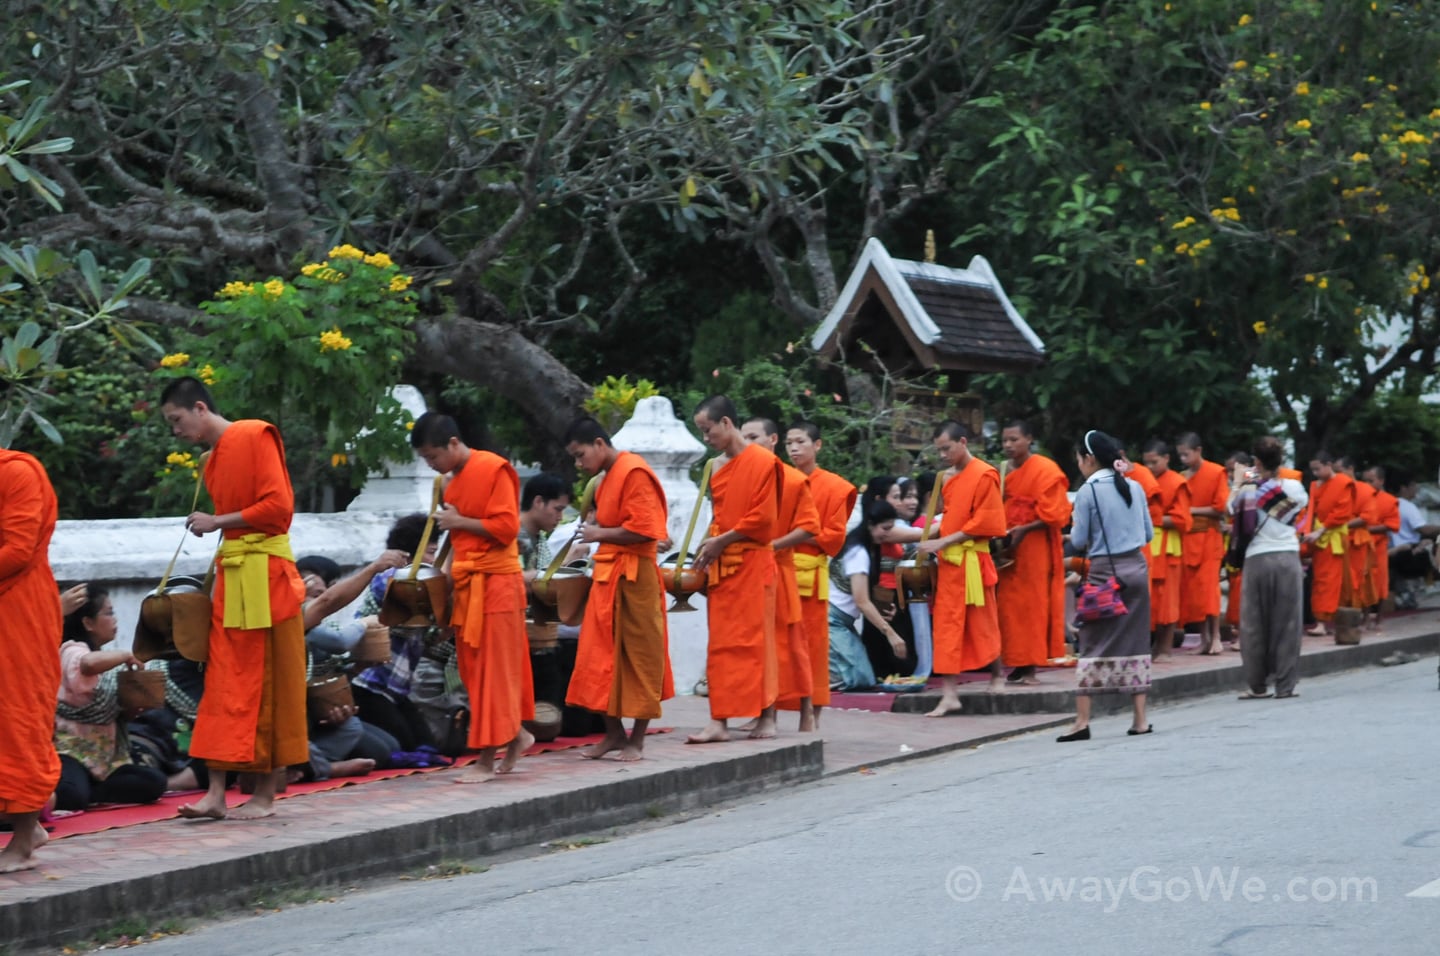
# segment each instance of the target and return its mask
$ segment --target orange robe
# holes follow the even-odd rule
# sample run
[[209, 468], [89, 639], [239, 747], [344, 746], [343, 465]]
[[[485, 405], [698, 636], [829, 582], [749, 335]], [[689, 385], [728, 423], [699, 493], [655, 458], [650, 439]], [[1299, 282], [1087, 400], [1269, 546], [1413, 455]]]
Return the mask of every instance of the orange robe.
[[[1375, 577], [1374, 584], [1377, 602], [1385, 600], [1390, 594], [1390, 583], [1388, 567], [1388, 533], [1372, 533], [1374, 538], [1374, 571]], [[1397, 497], [1387, 492], [1378, 490], [1374, 499], [1372, 525], [1385, 527], [1391, 532], [1398, 532], [1401, 523]]]
[[474, 750], [505, 746], [518, 735], [523, 721], [534, 717], [534, 691], [525, 621], [526, 594], [518, 548], [520, 483], [513, 467], [502, 457], [486, 451], [473, 450], [445, 487], [444, 500], [465, 517], [481, 520], [489, 535], [459, 530], [451, 531], [452, 557], [450, 569], [454, 585], [452, 623], [455, 628], [458, 668], [470, 701], [471, 713], [468, 746]]
[[[263, 773], [309, 761], [306, 709], [306, 655], [301, 607], [305, 591], [291, 554], [268, 554], [227, 560], [222, 557], [216, 580], [203, 696], [200, 701], [189, 753], [206, 761], [211, 770]], [[222, 532], [228, 548], [288, 534], [295, 507], [281, 437], [275, 426], [259, 420], [239, 420], [225, 428], [205, 464], [204, 479], [217, 515], [240, 512], [245, 525]], [[240, 587], [241, 575], [233, 565], [240, 560], [267, 562], [269, 627], [226, 626], [227, 603], [233, 602], [231, 615], [254, 606], [256, 597]]]
[[[1200, 621], [1220, 613], [1220, 577], [1224, 551], [1224, 538], [1220, 528], [1220, 518], [1194, 517], [1183, 544], [1183, 565], [1181, 579], [1181, 623]], [[1228, 479], [1223, 466], [1213, 462], [1202, 460], [1194, 476], [1187, 479], [1193, 508], [1212, 507], [1223, 515], [1228, 505], [1229, 491]]]
[[1342, 592], [1348, 590], [1345, 581], [1349, 574], [1348, 555], [1348, 534], [1344, 527], [1356, 516], [1355, 480], [1346, 475], [1336, 472], [1331, 479], [1312, 483], [1310, 497], [1313, 507], [1313, 531], [1322, 531], [1321, 537], [1313, 546], [1312, 569], [1312, 609], [1318, 621], [1331, 621], [1341, 602]]
[[1379, 599], [1376, 595], [1374, 574], [1375, 536], [1369, 530], [1369, 526], [1374, 523], [1374, 505], [1375, 489], [1367, 483], [1357, 481], [1355, 485], [1356, 495], [1356, 513], [1362, 520], [1363, 524], [1350, 530], [1349, 543], [1349, 560], [1350, 574], [1348, 582], [1352, 592], [1348, 601], [1341, 599], [1346, 606], [1369, 607], [1377, 603]]
[[952, 675], [990, 665], [1002, 652], [995, 586], [998, 577], [988, 550], [988, 539], [1005, 534], [1006, 520], [996, 468], [976, 458], [944, 483], [942, 491], [944, 511], [939, 534], [942, 538], [960, 531], [971, 536], [980, 547], [973, 549], [964, 544], [944, 548], [938, 560], [939, 573], [932, 617], [933, 669], [936, 674]]
[[[797, 560], [810, 566], [796, 572], [803, 622], [808, 644], [808, 654], [812, 670], [811, 699], [814, 706], [828, 706], [831, 699], [829, 685], [829, 579], [828, 562], [839, 554], [844, 545], [848, 524], [858, 493], [856, 487], [840, 476], [817, 467], [808, 476], [809, 489], [817, 511], [819, 527], [815, 540], [796, 547], [795, 554], [804, 556]], [[781, 701], [779, 706], [791, 709], [798, 705]]]
[[657, 477], [641, 456], [623, 450], [602, 478], [595, 494], [595, 521], [602, 527], [623, 529], [649, 539], [636, 544], [600, 543], [594, 555], [593, 581], [580, 632], [574, 669], [565, 700], [569, 704], [618, 718], [653, 719], [661, 717], [661, 702], [674, 696], [673, 679], [669, 661], [666, 604], [657, 563], [657, 542], [667, 536], [666, 497]]
[[[799, 591], [793, 548], [775, 550], [777, 589], [775, 631], [778, 677], [777, 705], [797, 709], [801, 699], [812, 697], [814, 678]], [[777, 539], [799, 528], [817, 535], [820, 530], [819, 514], [806, 476], [791, 465], [780, 463], [781, 490], [776, 532]]]
[[1155, 479], [1161, 494], [1161, 519], [1170, 518], [1173, 527], [1164, 529], [1160, 521], [1155, 521], [1156, 534], [1149, 549], [1151, 556], [1152, 628], [1181, 623], [1181, 601], [1185, 538], [1192, 525], [1190, 486], [1181, 475], [1172, 469], [1168, 469]]
[[[1153, 473], [1144, 465], [1134, 465], [1125, 475], [1134, 480], [1141, 486], [1157, 537], [1161, 532], [1160, 521], [1163, 515], [1162, 493]], [[1153, 568], [1154, 562], [1150, 547], [1142, 548], [1142, 554], [1151, 570], [1152, 590], [1154, 579]], [[1152, 599], [1151, 610], [1153, 622], [1155, 606]]]
[[1069, 481], [1054, 460], [1033, 454], [1005, 476], [1004, 501], [1007, 528], [1042, 520], [1045, 526], [1028, 532], [1013, 551], [1014, 563], [999, 572], [996, 593], [1004, 666], [1011, 667], [1043, 665], [1064, 655], [1065, 607], [1062, 530], [1070, 522]]
[[755, 716], [776, 702], [778, 691], [778, 668], [775, 643], [776, 565], [770, 542], [776, 537], [780, 499], [780, 461], [767, 449], [750, 444], [711, 475], [713, 520], [710, 537], [734, 530], [745, 537], [726, 548], [709, 567], [706, 599], [708, 624], [707, 673], [711, 718], [718, 720]]
[[57, 588], [47, 556], [58, 513], [56, 496], [43, 466], [29, 454], [0, 449], [0, 617], [6, 622], [5, 657], [0, 674], [0, 814], [28, 814], [40, 811], [59, 783], [60, 763], [54, 743], [55, 705], [61, 681], [59, 646], [63, 625]]

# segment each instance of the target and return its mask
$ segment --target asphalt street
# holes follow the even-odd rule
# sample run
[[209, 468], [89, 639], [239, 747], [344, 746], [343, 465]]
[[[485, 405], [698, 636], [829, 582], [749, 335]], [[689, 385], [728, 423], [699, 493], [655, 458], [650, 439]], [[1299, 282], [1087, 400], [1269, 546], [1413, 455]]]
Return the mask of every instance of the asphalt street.
[[1231, 694], [1153, 711], [1154, 735], [1127, 737], [1128, 717], [1101, 718], [1089, 743], [1056, 744], [1053, 730], [954, 754], [844, 776], [735, 804], [690, 820], [593, 837], [608, 841], [496, 863], [488, 871], [446, 880], [388, 882], [274, 914], [222, 921], [141, 948], [149, 956], [203, 952], [207, 956], [528, 953], [848, 953], [1225, 954], [1434, 953], [1440, 950], [1440, 817], [1433, 727], [1440, 700], [1433, 657], [1418, 663], [1301, 682], [1299, 699], [1242, 701]]

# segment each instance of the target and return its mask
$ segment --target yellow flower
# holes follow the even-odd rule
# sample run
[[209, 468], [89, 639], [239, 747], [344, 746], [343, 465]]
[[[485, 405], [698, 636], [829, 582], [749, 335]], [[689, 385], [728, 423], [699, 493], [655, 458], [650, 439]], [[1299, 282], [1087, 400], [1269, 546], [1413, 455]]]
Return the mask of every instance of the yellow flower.
[[1227, 196], [1222, 198], [1222, 204], [1229, 206], [1233, 206], [1237, 205], [1237, 201], [1235, 197], [1231, 196]]
[[272, 279], [265, 282], [263, 286], [265, 297], [272, 300], [280, 298], [285, 289], [285, 285], [283, 281], [279, 279]]
[[1429, 141], [1427, 137], [1420, 133], [1413, 130], [1408, 130], [1399, 137], [1398, 142], [1402, 144], [1425, 144]]
[[364, 256], [363, 261], [367, 264], [380, 268], [386, 268], [394, 264], [392, 260], [385, 252], [378, 252], [373, 254]]
[[1196, 220], [1191, 216], [1186, 216], [1185, 218], [1172, 224], [1172, 229], [1177, 230], [1183, 229], [1195, 224]]
[[361, 250], [349, 244], [344, 244], [331, 249], [328, 254], [328, 258], [333, 259], [346, 259], [363, 260], [366, 254]]
[[1143, 267], [1147, 264], [1147, 260], [1144, 257], [1135, 259], [1135, 265], [1139, 267]]
[[1253, 185], [1248, 185], [1247, 188], [1247, 192], [1251, 194], [1256, 194], [1256, 187]]
[[242, 297], [253, 293], [253, 284], [236, 281], [228, 282], [217, 294], [222, 297]]
[[1319, 289], [1324, 289], [1328, 288], [1328, 278], [1321, 277], [1317, 284]]
[[1248, 61], [1243, 60], [1238, 60], [1231, 64], [1232, 68], [1237, 71], [1246, 69], [1248, 65]]
[[332, 454], [331, 461], [331, 467], [339, 467], [348, 463], [348, 455], [341, 453]]
[[180, 352], [165, 355], [160, 361], [160, 364], [163, 368], [172, 369], [184, 366], [189, 362], [191, 356], [187, 353]]
[[1374, 206], [1374, 211], [1378, 214], [1382, 215], [1389, 211], [1389, 204], [1381, 203]]
[[302, 267], [301, 272], [304, 276], [312, 277], [327, 267], [321, 263], [310, 263]]
[[1261, 336], [1265, 334], [1268, 327], [1266, 321], [1260, 320], [1253, 323], [1252, 328], [1257, 336]]
[[1357, 151], [1350, 157], [1353, 163], [1364, 163], [1370, 161], [1370, 155], [1363, 152]]
[[207, 363], [198, 371], [198, 376], [205, 385], [213, 385], [217, 377], [213, 366]]
[[1190, 244], [1182, 242], [1175, 247], [1174, 251], [1178, 254], [1184, 254], [1190, 251]]
[[1254, 20], [1250, 14], [1244, 14], [1239, 19], [1237, 25], [1241, 27], [1249, 25]]
[[408, 275], [397, 275], [392, 278], [389, 285], [389, 291], [396, 293], [402, 292], [409, 288], [413, 281], [412, 277]]
[[188, 466], [193, 456], [189, 453], [183, 452], [170, 452], [166, 458], [166, 464], [174, 466]]
[[1304, 281], [1308, 284], [1313, 284], [1316, 280], [1315, 275], [1311, 274], [1305, 274]]
[[320, 350], [324, 352], [333, 350], [338, 351], [347, 350], [352, 347], [353, 342], [342, 334], [337, 326], [328, 331], [322, 332], [319, 337]]
[[405, 426], [406, 432], [413, 431], [415, 425], [415, 421], [408, 421]]
[[1219, 220], [1240, 221], [1241, 216], [1237, 208], [1230, 207], [1218, 207], [1211, 210], [1210, 214], [1213, 219]]
[[1212, 106], [1211, 101], [1202, 101], [1199, 105], [1201, 110], [1207, 111], [1211, 110]]
[[1304, 130], [1309, 130], [1313, 124], [1307, 119], [1303, 118], [1296, 121], [1294, 125], [1296, 128]]
[[1310, 88], [1308, 82], [1302, 81], [1295, 86], [1295, 94], [1302, 96], [1308, 96], [1310, 93]]

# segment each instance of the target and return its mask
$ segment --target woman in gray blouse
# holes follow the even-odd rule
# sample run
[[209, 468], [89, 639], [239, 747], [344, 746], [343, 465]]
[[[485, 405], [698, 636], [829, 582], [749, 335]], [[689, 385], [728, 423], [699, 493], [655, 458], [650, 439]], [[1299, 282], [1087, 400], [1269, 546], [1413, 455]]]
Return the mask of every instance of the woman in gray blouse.
[[1120, 586], [1119, 596], [1126, 609], [1125, 615], [1078, 623], [1077, 712], [1072, 731], [1057, 738], [1061, 742], [1089, 740], [1090, 696], [1105, 693], [1131, 694], [1135, 713], [1129, 735], [1149, 734], [1152, 729], [1146, 720], [1146, 698], [1151, 682], [1148, 566], [1142, 550], [1151, 539], [1153, 531], [1143, 489], [1123, 474], [1127, 467], [1119, 441], [1101, 431], [1089, 430], [1077, 450], [1077, 464], [1085, 480], [1074, 500], [1071, 542], [1089, 561], [1088, 582], [1103, 587], [1113, 578]]

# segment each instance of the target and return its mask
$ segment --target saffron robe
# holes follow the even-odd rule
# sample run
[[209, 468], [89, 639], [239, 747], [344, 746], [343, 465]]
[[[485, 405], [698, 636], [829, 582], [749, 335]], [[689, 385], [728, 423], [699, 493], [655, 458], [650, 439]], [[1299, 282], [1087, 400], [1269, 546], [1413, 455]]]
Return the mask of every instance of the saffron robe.
[[[1194, 517], [1183, 542], [1180, 623], [1199, 621], [1220, 614], [1220, 578], [1224, 552], [1224, 538], [1220, 528], [1220, 517]], [[1191, 508], [1209, 507], [1224, 515], [1228, 504], [1229, 494], [1228, 478], [1221, 464], [1202, 460], [1194, 475], [1186, 480], [1191, 494]]]
[[39, 812], [56, 788], [61, 766], [54, 743], [55, 704], [62, 679], [58, 647], [63, 626], [58, 591], [47, 557], [58, 513], [56, 496], [43, 466], [29, 454], [0, 449], [0, 617], [6, 622], [5, 657], [0, 676], [0, 813], [20, 815]]
[[1155, 479], [1161, 494], [1161, 519], [1170, 518], [1173, 528], [1163, 528], [1160, 522], [1155, 522], [1157, 544], [1152, 542], [1151, 585], [1152, 630], [1162, 626], [1181, 623], [1181, 611], [1182, 575], [1186, 533], [1190, 530], [1193, 521], [1191, 491], [1183, 476], [1169, 468]]
[[486, 451], [472, 450], [463, 465], [450, 476], [443, 499], [465, 517], [482, 521], [489, 535], [456, 529], [450, 532], [452, 555], [450, 570], [454, 586], [452, 623], [455, 628], [458, 669], [470, 701], [471, 713], [468, 746], [474, 750], [503, 747], [518, 736], [523, 721], [534, 718], [534, 691], [525, 621], [526, 595], [518, 549], [520, 484], [514, 468], [504, 458]]
[[[309, 761], [306, 707], [306, 655], [301, 607], [306, 592], [291, 555], [266, 554], [270, 626], [257, 628], [225, 627], [226, 601], [254, 602], [251, 594], [229, 594], [230, 573], [218, 573], [216, 578], [205, 679], [190, 748], [191, 755], [205, 760], [211, 770], [263, 773]], [[227, 542], [258, 534], [270, 538], [287, 534], [294, 514], [294, 501], [281, 436], [275, 426], [259, 420], [238, 420], [225, 427], [205, 464], [204, 479], [217, 515], [239, 512], [245, 525], [222, 532]]]
[[566, 697], [566, 703], [617, 718], [652, 719], [661, 717], [661, 702], [674, 696], [673, 679], [669, 660], [665, 593], [660, 583], [656, 543], [667, 535], [666, 497], [656, 475], [640, 455], [622, 450], [599, 483], [594, 500], [595, 521], [604, 528], [620, 528], [649, 539], [635, 544], [600, 543], [595, 551], [593, 581], [579, 635], [575, 664]]
[[1014, 563], [998, 572], [997, 606], [1005, 667], [1044, 665], [1064, 655], [1065, 607], [1062, 529], [1069, 523], [1072, 509], [1067, 495], [1069, 483], [1064, 473], [1052, 459], [1033, 454], [1004, 477], [1004, 504], [1007, 529], [1040, 520], [1045, 526], [1028, 532], [1013, 551]]
[[[1388, 564], [1388, 544], [1389, 538], [1387, 533], [1372, 532], [1374, 540], [1374, 584], [1377, 602], [1385, 600], [1390, 594], [1390, 584]], [[1401, 522], [1397, 497], [1385, 491], [1377, 491], [1374, 500], [1372, 512], [1374, 520], [1369, 522], [1373, 526], [1383, 526], [1390, 532], [1398, 532]]]
[[[831, 698], [829, 668], [829, 610], [828, 593], [829, 581], [828, 562], [838, 556], [844, 545], [848, 524], [858, 493], [854, 485], [836, 474], [817, 467], [808, 476], [809, 489], [816, 508], [819, 525], [815, 540], [796, 547], [793, 561], [806, 567], [797, 569], [797, 585], [799, 592], [803, 625], [808, 643], [808, 655], [811, 667], [811, 701], [814, 706], [829, 706]], [[799, 704], [782, 700], [777, 705], [792, 710]]]
[[[809, 645], [805, 630], [793, 548], [775, 550], [777, 581], [775, 633], [777, 661], [777, 705], [785, 705], [789, 709], [798, 708], [801, 699], [811, 697], [814, 681]], [[820, 527], [819, 515], [806, 476], [792, 465], [780, 463], [780, 500], [775, 537], [783, 537], [796, 529], [818, 534]]]
[[745, 537], [726, 548], [708, 568], [707, 607], [708, 631], [707, 668], [710, 714], [716, 720], [754, 716], [775, 703], [778, 692], [778, 667], [775, 644], [776, 564], [770, 542], [776, 537], [780, 500], [780, 462], [769, 450], [750, 444], [711, 475], [713, 522], [709, 530], [710, 538], [734, 530]]
[[1357, 516], [1363, 520], [1360, 526], [1350, 529], [1348, 560], [1350, 572], [1348, 583], [1352, 593], [1342, 596], [1343, 606], [1369, 607], [1377, 603], [1379, 599], [1375, 592], [1374, 564], [1375, 552], [1375, 536], [1369, 530], [1369, 526], [1374, 523], [1374, 505], [1375, 489], [1367, 483], [1357, 481], [1355, 485], [1356, 501], [1355, 506]]
[[[989, 539], [1006, 533], [1005, 511], [999, 488], [998, 473], [994, 467], [975, 457], [961, 470], [946, 481], [942, 489], [944, 511], [940, 531], [940, 538], [962, 531], [987, 550], [971, 550], [960, 544], [950, 547], [969, 551], [958, 565], [941, 553], [938, 559], [938, 578], [933, 610], [933, 672], [951, 675], [988, 666], [1002, 653], [995, 585], [998, 576], [988, 550]], [[966, 581], [974, 566], [979, 570], [980, 593]]]
[[1344, 527], [1356, 517], [1355, 480], [1337, 471], [1329, 480], [1313, 482], [1310, 491], [1313, 525], [1311, 531], [1321, 531], [1321, 537], [1313, 544], [1312, 565], [1312, 610], [1317, 620], [1325, 622], [1332, 620], [1339, 606], [1349, 572], [1348, 555], [1348, 533]]

